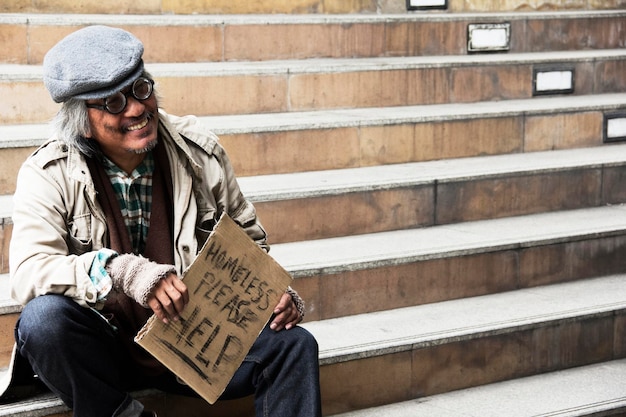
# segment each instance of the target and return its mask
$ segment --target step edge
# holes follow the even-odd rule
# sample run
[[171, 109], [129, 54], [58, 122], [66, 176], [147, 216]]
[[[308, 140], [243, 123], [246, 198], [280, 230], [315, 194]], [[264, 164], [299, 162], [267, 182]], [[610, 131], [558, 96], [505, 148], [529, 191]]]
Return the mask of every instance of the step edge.
[[496, 178], [503, 179], [520, 176], [541, 175], [579, 170], [598, 169], [623, 166], [626, 162], [626, 144], [616, 144], [589, 148], [557, 150], [500, 155], [482, 156], [376, 166], [293, 173], [260, 175], [239, 178], [240, 187], [245, 196], [253, 202], [266, 202], [340, 195], [351, 193], [397, 189], [437, 184], [444, 184], [465, 181], [477, 181]]
[[[621, 236], [626, 233], [626, 221], [622, 219], [626, 210], [626, 205], [621, 204], [579, 209], [567, 210], [441, 225], [419, 228], [329, 238], [298, 242], [273, 244], [269, 254], [296, 279], [320, 275], [329, 275], [375, 268], [400, 266], [415, 262], [509, 250], [513, 250], [586, 240]], [[395, 248], [398, 242], [406, 243], [402, 249]], [[576, 229], [572, 228], [571, 224], [576, 224]]]
[[[598, 147], [518, 153], [514, 154], [480, 156], [363, 167], [238, 177], [238, 181], [242, 191], [250, 201], [256, 203], [341, 195], [352, 193], [398, 189], [436, 184], [444, 184], [463, 181], [477, 181], [495, 178], [503, 179], [520, 176], [541, 175], [579, 170], [598, 169], [623, 166], [626, 162], [626, 144], [612, 144]], [[13, 204], [11, 194], [0, 195], [0, 218], [9, 223]]]
[[357, 14], [197, 14], [102, 14], [74, 13], [64, 14], [44, 13], [0, 13], [0, 24], [52, 25], [65, 26], [80, 26], [96, 24], [147, 26], [213, 25], [278, 24], [328, 24], [418, 22], [443, 22], [481, 19], [485, 22], [508, 20], [515, 21], [532, 19], [541, 20], [558, 18], [565, 19], [582, 19], [626, 16], [626, 11], [619, 9], [608, 9], [606, 10], [580, 10], [493, 12], [456, 12], [452, 14], [419, 12], [403, 13]]
[[[554, 284], [441, 302], [316, 321], [301, 325], [317, 337], [320, 348], [320, 363], [326, 365], [420, 349], [428, 347], [546, 327], [557, 324], [576, 322], [595, 318], [610, 317], [626, 310], [626, 297], [612, 291], [626, 288], [626, 274], [618, 274], [558, 284]], [[555, 293], [570, 294], [573, 298], [557, 305], [551, 300]], [[399, 323], [410, 323], [420, 320], [420, 326], [404, 326], [393, 334], [392, 329]], [[364, 334], [364, 328], [370, 328], [369, 334]], [[446, 318], [436, 320], [436, 316]]]
[[[198, 120], [216, 135], [228, 135], [270, 133], [309, 130], [322, 130], [338, 128], [373, 127], [407, 124], [430, 123], [526, 116], [597, 111], [605, 112], [623, 110], [626, 106], [626, 93], [608, 93], [577, 96], [561, 96], [484, 102], [431, 104], [389, 107], [370, 107], [346, 109], [330, 109], [324, 110], [208, 116], [196, 116]], [[23, 147], [42, 144], [47, 138], [42, 135], [49, 130], [48, 123], [0, 125], [0, 138], [8, 137], [2, 130], [24, 137], [13, 139], [0, 139], [0, 148]], [[37, 136], [27, 131], [37, 125], [40, 131]]]
[[[435, 415], [456, 415], [470, 417], [485, 414], [476, 414], [481, 412], [479, 405], [488, 402], [492, 405], [494, 401], [506, 401], [507, 410], [511, 410], [511, 402], [512, 392], [521, 392], [520, 387], [532, 385], [530, 394], [536, 402], [540, 391], [545, 393], [545, 381], [555, 388], [550, 391], [550, 395], [556, 395], [555, 391], [564, 386], [562, 380], [569, 380], [573, 377], [582, 381], [589, 380], [589, 372], [598, 373], [598, 378], [626, 371], [626, 358], [608, 361], [509, 380], [459, 390], [380, 406], [333, 415], [328, 417], [370, 417], [382, 415], [393, 417], [406, 417], [431, 412], [438, 413]], [[536, 410], [529, 411], [526, 415], [550, 417], [571, 416], [590, 416], [605, 411], [626, 410], [626, 396], [617, 395], [602, 401], [591, 401], [585, 404], [573, 405], [557, 410], [543, 411]], [[458, 401], [464, 397], [468, 399], [463, 404], [473, 403], [477, 406], [467, 413], [459, 414]], [[568, 399], [575, 398], [568, 390]], [[522, 401], [528, 397], [519, 393]], [[489, 407], [491, 412], [498, 412]], [[445, 406], [450, 401], [452, 405]], [[610, 372], [613, 367], [616, 371]]]
[[[434, 226], [426, 228], [396, 231], [273, 245], [269, 254], [296, 279], [320, 275], [337, 274], [375, 268], [399, 266], [415, 262], [509, 250], [513, 250], [588, 239], [609, 238], [616, 236], [623, 236], [626, 231], [626, 222], [620, 220], [626, 211], [626, 206], [620, 205], [537, 214], [498, 219], [467, 222], [460, 224]], [[389, 248], [389, 241], [414, 242], [413, 246], [399, 250]], [[578, 229], [572, 230], [570, 226], [559, 228], [561, 222], [580, 225]], [[10, 302], [4, 308], [8, 311], [18, 308]], [[358, 245], [360, 252], [353, 252]], [[381, 253], [382, 246], [388, 249]], [[311, 258], [311, 253], [318, 255]]]
[[[156, 78], [161, 77], [176, 78], [248, 75], [293, 75], [304, 74], [410, 70], [436, 68], [447, 68], [489, 66], [500, 66], [522, 64], [550, 64], [612, 61], [621, 60], [626, 57], [626, 49], [599, 49], [564, 51], [524, 52], [506, 54], [478, 55], [445, 55], [390, 57], [324, 58], [315, 58], [280, 60], [248, 61], [190, 62], [147, 62], [145, 68]], [[6, 64], [0, 64], [0, 81], [43, 81], [43, 72], [42, 65]]]
[[[459, 342], [467, 341], [530, 330], [543, 328], [559, 324], [579, 322], [585, 320], [612, 316], [620, 312], [626, 312], [626, 299], [624, 302], [607, 305], [601, 305], [594, 308], [548, 315], [527, 320], [494, 323], [490, 326], [474, 328], [466, 328], [457, 332], [435, 333], [406, 338], [388, 340], [376, 343], [357, 345], [351, 347], [325, 350], [320, 349], [320, 365], [329, 365], [363, 359], [399, 353]], [[305, 322], [303, 326], [310, 331]]]
[[[598, 111], [606, 112], [610, 111], [623, 110], [626, 105], [626, 93], [607, 93], [576, 96], [567, 96], [549, 97], [465, 103], [428, 104], [390, 107], [371, 107], [278, 113], [271, 113], [271, 118], [266, 114], [198, 116], [198, 119], [217, 135], [229, 135], [330, 129], [337, 128], [378, 127], [402, 124], [435, 123], [525, 116]], [[326, 118], [333, 118], [329, 122]]]
[[[495, 219], [482, 220], [420, 228], [323, 239], [301, 242], [282, 243], [273, 245], [270, 254], [296, 278], [310, 277], [315, 275], [336, 274], [374, 268], [398, 266], [420, 261], [542, 246], [560, 243], [619, 236], [626, 232], [626, 220], [622, 220], [626, 205], [613, 205], [526, 215]], [[397, 242], [405, 242], [405, 249], [390, 249], [390, 245], [397, 246]], [[572, 229], [571, 222], [586, 222]], [[354, 252], [356, 244], [360, 245], [358, 254]], [[513, 229], [524, 229], [519, 234]], [[568, 226], [562, 227], [564, 221]], [[445, 239], [437, 239], [444, 235]]]
[[[70, 408], [65, 405], [59, 397], [52, 393], [46, 393], [36, 396], [36, 397], [4, 404], [0, 404], [0, 417], [8, 416], [17, 417], [24, 417], [45, 416], [57, 413], [69, 412]], [[135, 398], [141, 398], [158, 395], [164, 395], [161, 391], [154, 389], [147, 389], [145, 390], [135, 391], [130, 394]]]

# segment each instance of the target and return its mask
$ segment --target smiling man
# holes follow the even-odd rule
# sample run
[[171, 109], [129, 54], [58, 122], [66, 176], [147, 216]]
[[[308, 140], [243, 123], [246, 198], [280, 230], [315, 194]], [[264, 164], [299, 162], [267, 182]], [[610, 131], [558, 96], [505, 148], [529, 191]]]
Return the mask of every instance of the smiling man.
[[[191, 395], [195, 394], [132, 340], [152, 313], [165, 322], [178, 320], [190, 297], [180, 274], [191, 264], [219, 217], [225, 213], [234, 219], [260, 247], [268, 250], [266, 235], [250, 202], [242, 195], [228, 158], [215, 136], [192, 117], [176, 117], [159, 110], [154, 80], [143, 68], [143, 43], [124, 30], [102, 26], [91, 26], [70, 34], [50, 50], [44, 60], [44, 82], [53, 100], [63, 104], [55, 120], [55, 135], [28, 158], [18, 174], [10, 255], [12, 296], [25, 306], [16, 327], [17, 362], [28, 363], [43, 383], [72, 408], [74, 417], [157, 416], [128, 394], [132, 390], [153, 387], [169, 392]], [[233, 398], [254, 394], [256, 415], [277, 417], [321, 416], [317, 343], [307, 331], [297, 325], [304, 315], [303, 301], [289, 288], [274, 310], [269, 326], [263, 330], [222, 397]]]
[[[158, 122], [156, 97], [152, 94], [154, 81], [146, 77], [139, 77], [126, 89], [106, 98], [100, 105], [97, 100], [86, 101], [90, 122], [91, 137], [96, 138], [102, 152], [118, 166], [131, 173], [134, 168], [140, 164], [146, 154], [156, 147], [158, 141], [157, 136]], [[131, 104], [127, 111], [129, 95], [135, 98], [134, 102], [142, 105], [138, 106]], [[126, 112], [125, 117], [117, 117], [121, 112]]]

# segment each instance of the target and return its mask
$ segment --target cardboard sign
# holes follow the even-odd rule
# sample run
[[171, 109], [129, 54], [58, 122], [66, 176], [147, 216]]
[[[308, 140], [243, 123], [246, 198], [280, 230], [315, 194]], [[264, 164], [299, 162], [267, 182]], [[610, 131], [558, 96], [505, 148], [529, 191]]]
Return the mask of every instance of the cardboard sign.
[[250, 348], [271, 317], [274, 309], [293, 278], [277, 262], [264, 251], [229, 217], [225, 215], [219, 221], [198, 256], [184, 274], [183, 280], [189, 291], [190, 301], [181, 315], [181, 321], [165, 324], [153, 315], [136, 336], [135, 341], [149, 352], [212, 405], [218, 399], [247, 354]]

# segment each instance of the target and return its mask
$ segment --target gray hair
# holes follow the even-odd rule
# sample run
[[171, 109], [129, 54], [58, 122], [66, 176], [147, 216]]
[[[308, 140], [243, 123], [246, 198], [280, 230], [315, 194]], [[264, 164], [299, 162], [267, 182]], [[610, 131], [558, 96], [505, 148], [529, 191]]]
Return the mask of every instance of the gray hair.
[[75, 148], [81, 153], [88, 157], [96, 156], [102, 154], [96, 141], [88, 139], [90, 135], [90, 128], [87, 108], [84, 100], [74, 98], [70, 98], [63, 103], [53, 121], [53, 128], [58, 138], [64, 141], [67, 145]]
[[[88, 157], [99, 157], [102, 153], [97, 141], [90, 139], [91, 132], [87, 108], [84, 100], [75, 98], [71, 98], [61, 103], [63, 104], [53, 120], [53, 130], [57, 137], [64, 141], [67, 145], [75, 148], [82, 154]], [[151, 75], [145, 70], [141, 76], [153, 79]], [[157, 103], [159, 98], [155, 90], [153, 93], [157, 99]]]

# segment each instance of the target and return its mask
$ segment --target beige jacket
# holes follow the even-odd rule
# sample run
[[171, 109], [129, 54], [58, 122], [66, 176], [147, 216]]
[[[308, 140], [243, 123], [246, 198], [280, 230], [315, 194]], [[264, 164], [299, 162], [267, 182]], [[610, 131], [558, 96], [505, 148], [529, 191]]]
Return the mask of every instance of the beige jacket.
[[[76, 150], [57, 138], [52, 138], [27, 159], [18, 173], [17, 190], [14, 197], [13, 230], [10, 246], [10, 274], [12, 297], [22, 305], [38, 295], [53, 293], [70, 297], [83, 306], [95, 306], [97, 293], [89, 277], [89, 271], [96, 252], [105, 246], [108, 239], [104, 215], [97, 201], [93, 182], [83, 156]], [[215, 136], [199, 123], [195, 117], [175, 117], [160, 111], [159, 139], [165, 143], [172, 173], [174, 208], [175, 263], [179, 274], [190, 265], [215, 222], [226, 211], [258, 244], [267, 249], [266, 234], [257, 219], [255, 209], [241, 193], [228, 158]]]

